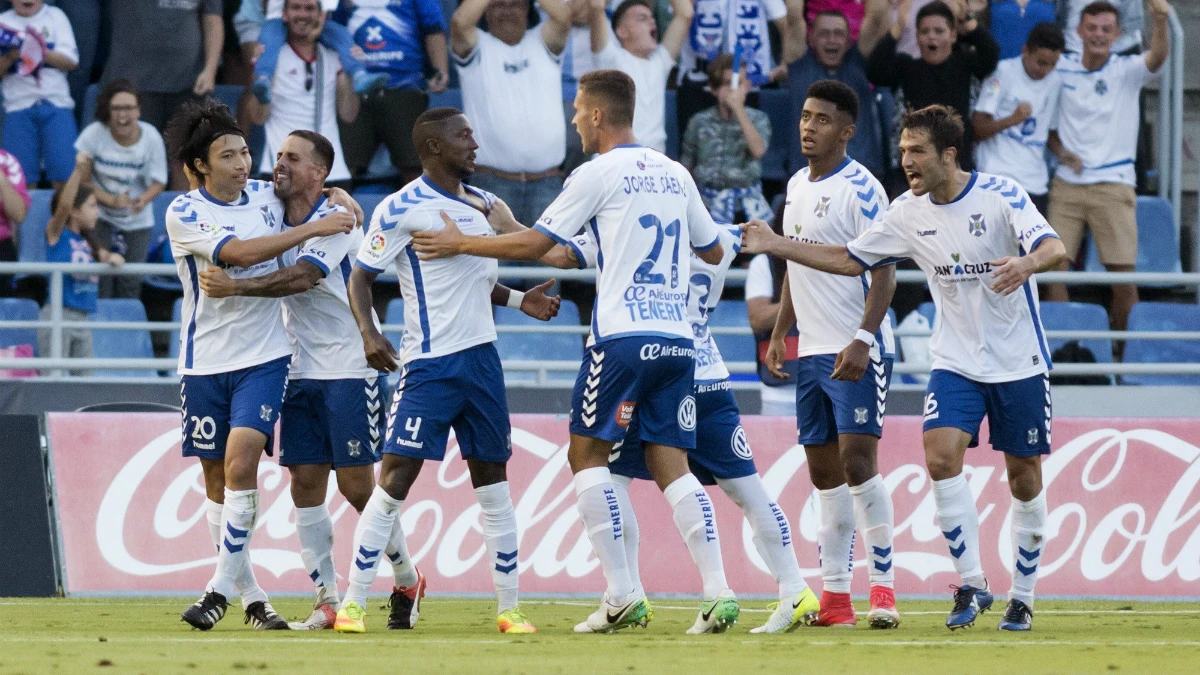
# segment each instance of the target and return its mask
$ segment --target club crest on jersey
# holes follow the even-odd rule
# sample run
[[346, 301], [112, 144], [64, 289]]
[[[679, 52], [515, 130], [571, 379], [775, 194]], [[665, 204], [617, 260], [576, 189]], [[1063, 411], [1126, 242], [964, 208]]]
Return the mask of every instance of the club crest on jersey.
[[262, 405], [260, 409], [260, 418], [266, 422], [270, 422], [272, 415], [273, 411], [272, 407], [266, 405]]
[[1104, 96], [1108, 90], [1108, 86], [1105, 80], [1101, 79], [1096, 82], [1094, 88], [1096, 95]]
[[270, 228], [274, 229], [277, 223], [275, 215], [269, 206], [264, 206], [259, 209], [265, 224]]
[[859, 407], [854, 410], [854, 420], [856, 424], [862, 425], [867, 423], [868, 419], [868, 410], [864, 407]]
[[974, 214], [970, 216], [968, 224], [968, 231], [976, 237], [981, 237], [986, 231], [986, 225], [982, 214]]
[[350, 457], [355, 458], [359, 457], [361, 454], [361, 444], [359, 440], [352, 439], [347, 442], [347, 452]]
[[1036, 428], [1030, 428], [1027, 433], [1027, 444], [1034, 447], [1038, 442], [1039, 434], [1039, 430]]
[[816, 217], [821, 218], [825, 217], [828, 214], [831, 203], [831, 199], [827, 196], [822, 196], [816, 205], [814, 211]]

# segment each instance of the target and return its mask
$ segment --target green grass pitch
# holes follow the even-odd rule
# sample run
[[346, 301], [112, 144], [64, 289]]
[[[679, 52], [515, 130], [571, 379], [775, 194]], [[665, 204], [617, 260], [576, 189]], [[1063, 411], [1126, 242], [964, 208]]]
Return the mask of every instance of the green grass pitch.
[[[765, 601], [744, 601], [741, 621], [725, 635], [685, 636], [697, 610], [691, 601], [655, 599], [655, 618], [648, 629], [626, 630], [614, 635], [574, 635], [569, 631], [596, 606], [580, 600], [526, 599], [521, 606], [541, 630], [534, 636], [507, 637], [496, 633], [492, 600], [426, 597], [416, 631], [387, 631], [382, 599], [371, 600], [367, 634], [351, 636], [322, 632], [257, 632], [242, 624], [241, 608], [234, 606], [215, 630], [202, 634], [179, 622], [179, 613], [192, 600], [160, 598], [42, 600], [0, 599], [0, 673], [329, 673], [417, 674], [422, 673], [588, 673], [659, 673], [736, 674], [764, 672], [861, 673], [1194, 673], [1200, 672], [1200, 608], [1196, 604], [1041, 600], [1036, 607], [1035, 630], [1026, 636], [995, 631], [1001, 600], [971, 629], [950, 633], [942, 624], [951, 601], [900, 601], [904, 624], [897, 630], [802, 628], [791, 634], [751, 635], [748, 630], [766, 620]], [[288, 619], [305, 619], [312, 605], [303, 598], [275, 599], [276, 609]]]

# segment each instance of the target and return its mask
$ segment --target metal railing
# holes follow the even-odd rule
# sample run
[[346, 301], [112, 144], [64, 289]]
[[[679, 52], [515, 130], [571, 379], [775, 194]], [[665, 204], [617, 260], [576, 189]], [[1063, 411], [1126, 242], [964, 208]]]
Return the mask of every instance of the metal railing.
[[[175, 276], [174, 265], [138, 263], [116, 268], [101, 264], [0, 263], [0, 274], [43, 275], [49, 278], [50, 320], [0, 320], [0, 329], [50, 329], [50, 353], [34, 358], [0, 358], [0, 369], [52, 371], [53, 376], [64, 370], [125, 370], [174, 372], [178, 361], [173, 358], [66, 358], [63, 354], [63, 333], [64, 329], [174, 331], [181, 329], [180, 322], [76, 321], [63, 319], [62, 293], [64, 274]], [[1163, 273], [1055, 272], [1037, 275], [1040, 282], [1061, 282], [1071, 285], [1107, 285], [1115, 283], [1162, 284], [1200, 288], [1200, 273], [1169, 274]], [[1055, 366], [1057, 373], [1068, 375], [1200, 375], [1200, 363], [1064, 363]], [[1047, 339], [1152, 340], [1200, 340], [1200, 331], [1172, 331], [1150, 332], [1083, 330], [1047, 331]], [[580, 365], [575, 361], [545, 361], [509, 360], [503, 363], [507, 374], [533, 373], [537, 384], [547, 385], [551, 373], [575, 373]], [[501, 278], [508, 280], [543, 280], [549, 278], [594, 281], [594, 272], [589, 270], [558, 270], [541, 267], [501, 267]], [[496, 326], [498, 333], [527, 334], [535, 333], [586, 335], [589, 327], [581, 325], [501, 325]], [[894, 372], [900, 374], [923, 374], [929, 371], [925, 363], [895, 363]], [[727, 360], [726, 365], [732, 373], [756, 373], [756, 362]], [[924, 273], [902, 269], [897, 274], [898, 283], [925, 283]], [[744, 335], [752, 333], [748, 327], [711, 326], [710, 330], [717, 335]], [[929, 337], [929, 330], [896, 330], [896, 337]], [[734, 283], [746, 280], [746, 270], [736, 269], [729, 272], [728, 279]], [[402, 324], [384, 324], [384, 332], [398, 332], [404, 329]]]
[[[1169, 16], [1170, 50], [1168, 58], [1162, 67], [1162, 78], [1159, 85], [1157, 167], [1159, 196], [1170, 201], [1173, 205], [1174, 224], [1177, 234], [1181, 228], [1182, 196], [1183, 120], [1185, 35], [1182, 24], [1173, 10]], [[1196, 258], [1200, 262], [1200, 253]]]

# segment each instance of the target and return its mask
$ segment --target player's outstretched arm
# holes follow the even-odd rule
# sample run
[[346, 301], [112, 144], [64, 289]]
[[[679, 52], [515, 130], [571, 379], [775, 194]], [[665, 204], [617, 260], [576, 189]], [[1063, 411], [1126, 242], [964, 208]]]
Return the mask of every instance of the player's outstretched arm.
[[1006, 296], [1022, 287], [1034, 273], [1058, 268], [1066, 259], [1065, 247], [1057, 236], [1043, 238], [1028, 255], [1018, 257], [1010, 256], [989, 262], [993, 269], [992, 276], [995, 280], [990, 287], [993, 291]]
[[529, 316], [542, 321], [548, 321], [558, 315], [561, 303], [561, 296], [550, 296], [545, 293], [557, 280], [551, 279], [538, 285], [526, 292], [521, 292], [499, 284], [494, 285], [491, 296], [491, 301], [493, 305], [518, 309]]
[[554, 240], [535, 229], [527, 229], [517, 232], [490, 237], [472, 236], [463, 235], [451, 218], [443, 211], [441, 215], [446, 227], [441, 230], [425, 230], [412, 233], [413, 249], [422, 260], [451, 257], [457, 255], [470, 255], [508, 260], [538, 260], [555, 246]]
[[571, 247], [559, 244], [554, 246], [551, 250], [539, 259], [539, 263], [544, 265], [561, 269], [580, 269], [581, 267], [579, 260]]
[[351, 273], [348, 288], [348, 298], [351, 310], [359, 329], [364, 345], [364, 351], [368, 362], [373, 368], [387, 372], [393, 372], [398, 369], [397, 352], [387, 339], [381, 334], [374, 321], [372, 285], [377, 275], [356, 264]]
[[831, 379], [858, 382], [866, 372], [870, 361], [870, 348], [875, 336], [886, 317], [896, 286], [894, 264], [872, 269], [871, 284], [865, 303], [865, 309], [859, 332], [869, 334], [871, 342], [856, 338], [837, 355]]
[[743, 225], [742, 251], [746, 253], [764, 253], [792, 261], [811, 268], [830, 273], [847, 276], [858, 276], [866, 270], [863, 266], [850, 257], [848, 250], [843, 246], [803, 243], [790, 240], [774, 233], [768, 224], [761, 220], [755, 219]]
[[199, 284], [204, 293], [210, 297], [219, 298], [234, 296], [265, 297], [284, 297], [302, 293], [316, 286], [324, 276], [323, 271], [310, 261], [300, 260], [295, 264], [261, 277], [233, 279], [220, 267], [209, 267], [199, 274]]
[[352, 214], [339, 211], [323, 217], [319, 219], [274, 235], [245, 240], [232, 238], [218, 251], [219, 262], [238, 267], [248, 267], [270, 260], [299, 245], [310, 238], [350, 232], [356, 224], [356, 219]]

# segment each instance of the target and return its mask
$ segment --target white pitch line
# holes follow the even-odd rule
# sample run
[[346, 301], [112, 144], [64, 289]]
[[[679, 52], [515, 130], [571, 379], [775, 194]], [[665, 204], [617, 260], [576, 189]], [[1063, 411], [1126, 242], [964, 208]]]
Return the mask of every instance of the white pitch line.
[[[1156, 610], [1123, 610], [1107, 609], [1085, 610], [1061, 610], [1045, 609], [1037, 611], [1037, 615], [1089, 615], [1100, 614], [1123, 615], [1191, 615], [1200, 614], [1200, 609]], [[568, 601], [558, 600], [525, 600], [522, 604], [558, 605], [588, 607], [597, 606], [595, 602]], [[696, 606], [661, 605], [651, 601], [654, 610], [664, 610], [697, 611]], [[944, 611], [902, 611], [901, 614], [907, 616], [936, 615], [945, 615]], [[743, 607], [740, 611], [744, 613], [769, 613], [773, 611], [769, 609], [747, 608]], [[868, 612], [856, 612], [860, 616], [866, 616]]]

